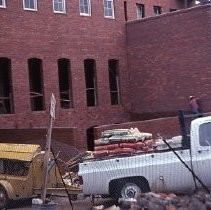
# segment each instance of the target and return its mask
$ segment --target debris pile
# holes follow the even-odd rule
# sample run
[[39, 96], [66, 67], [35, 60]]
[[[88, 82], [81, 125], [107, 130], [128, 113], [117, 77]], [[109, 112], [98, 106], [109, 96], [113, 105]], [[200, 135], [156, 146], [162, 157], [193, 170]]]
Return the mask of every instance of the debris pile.
[[150, 133], [145, 133], [141, 132], [136, 128], [133, 128], [129, 129], [119, 129], [109, 130], [102, 132], [102, 135], [100, 139], [96, 140], [95, 141], [95, 146], [94, 157], [100, 157], [117, 155], [122, 154], [128, 154], [138, 152], [148, 152], [154, 150], [153, 146], [155, 146], [155, 142], [152, 138], [152, 134]]
[[93, 207], [93, 209], [115, 210], [211, 210], [211, 195], [200, 191], [195, 194], [188, 196], [189, 195], [178, 196], [174, 194], [165, 194], [161, 193], [157, 194], [152, 192], [139, 194], [136, 199], [119, 199], [119, 204], [118, 206], [114, 205], [108, 208], [103, 208], [103, 206], [102, 205], [97, 207], [97, 206]]

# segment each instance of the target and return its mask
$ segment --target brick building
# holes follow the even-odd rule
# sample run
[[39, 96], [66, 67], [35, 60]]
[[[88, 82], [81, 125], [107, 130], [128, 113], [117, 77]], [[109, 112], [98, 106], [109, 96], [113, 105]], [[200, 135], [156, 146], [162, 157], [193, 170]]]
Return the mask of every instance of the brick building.
[[[0, 16], [1, 22], [0, 41], [0, 141], [11, 141], [22, 142], [29, 140], [45, 139], [46, 130], [48, 123], [48, 112], [51, 93], [54, 93], [57, 102], [56, 109], [56, 118], [54, 125], [53, 138], [63, 141], [83, 149], [92, 147], [93, 133], [95, 127], [107, 124], [117, 124], [135, 120], [152, 118], [154, 116], [172, 116], [178, 108], [183, 107], [187, 96], [194, 91], [193, 83], [206, 81], [209, 73], [209, 60], [206, 54], [209, 49], [206, 45], [210, 31], [209, 18], [210, 6], [206, 5], [192, 8], [194, 2], [190, 0], [104, 0], [100, 1], [92, 0], [77, 1], [59, 0], [50, 1], [30, 0], [0, 0]], [[203, 93], [205, 98], [208, 97], [209, 84], [201, 88], [200, 83], [197, 89], [198, 94]], [[199, 72], [201, 57], [205, 58], [202, 63], [205, 71]], [[193, 69], [192, 82], [190, 83], [189, 76]], [[210, 104], [205, 104], [207, 111]], [[171, 95], [180, 100], [172, 99]], [[197, 40], [198, 45], [193, 47]], [[199, 35], [203, 39], [198, 39]]]

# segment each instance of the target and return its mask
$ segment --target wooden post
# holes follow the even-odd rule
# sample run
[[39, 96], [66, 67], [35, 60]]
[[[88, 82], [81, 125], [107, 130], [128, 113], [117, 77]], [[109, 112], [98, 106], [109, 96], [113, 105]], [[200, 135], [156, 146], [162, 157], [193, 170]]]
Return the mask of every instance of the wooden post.
[[55, 106], [56, 102], [53, 94], [52, 93], [51, 100], [51, 104], [49, 112], [49, 125], [47, 134], [47, 138], [44, 157], [43, 175], [43, 182], [42, 187], [41, 198], [44, 205], [46, 202], [47, 185], [48, 177], [48, 167], [50, 155], [51, 141], [52, 127], [53, 123], [53, 119], [55, 119]]

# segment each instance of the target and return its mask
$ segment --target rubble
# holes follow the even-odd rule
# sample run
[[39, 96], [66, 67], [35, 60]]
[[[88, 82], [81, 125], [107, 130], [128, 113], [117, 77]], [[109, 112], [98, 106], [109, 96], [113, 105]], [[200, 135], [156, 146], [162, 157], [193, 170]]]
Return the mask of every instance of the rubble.
[[[102, 206], [101, 205], [101, 209], [108, 210], [211, 210], [211, 195], [201, 191], [198, 192], [192, 195], [176, 195], [172, 193], [171, 194], [157, 193], [150, 192], [148, 193], [141, 193], [137, 195], [136, 199], [119, 199], [119, 204], [118, 206], [114, 205], [108, 208], [102, 208]], [[92, 208], [94, 209], [98, 209], [97, 206], [96, 208]]]

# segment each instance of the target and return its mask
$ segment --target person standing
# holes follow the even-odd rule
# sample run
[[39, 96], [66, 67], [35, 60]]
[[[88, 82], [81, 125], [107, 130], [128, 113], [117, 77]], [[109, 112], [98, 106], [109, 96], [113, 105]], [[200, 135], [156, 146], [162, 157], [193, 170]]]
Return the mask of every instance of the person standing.
[[198, 114], [199, 112], [199, 106], [197, 100], [195, 96], [189, 96], [189, 104], [191, 109], [191, 113], [194, 114]]

